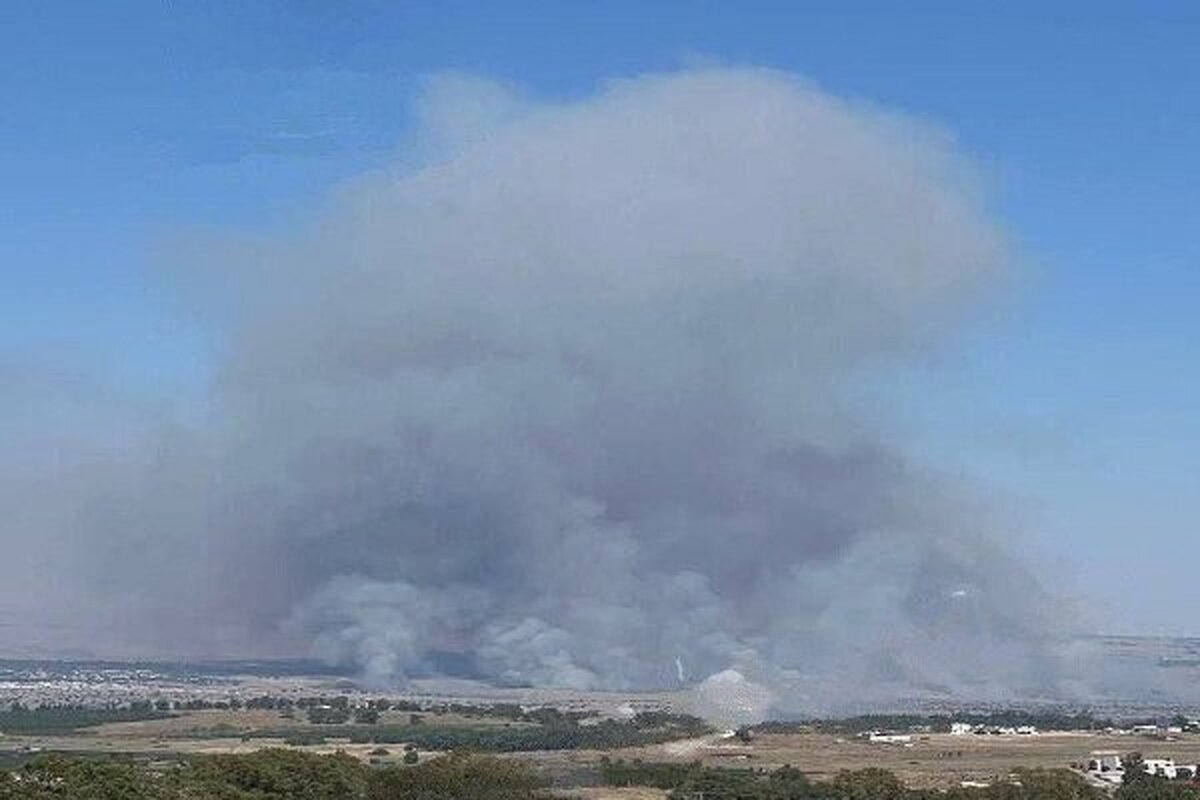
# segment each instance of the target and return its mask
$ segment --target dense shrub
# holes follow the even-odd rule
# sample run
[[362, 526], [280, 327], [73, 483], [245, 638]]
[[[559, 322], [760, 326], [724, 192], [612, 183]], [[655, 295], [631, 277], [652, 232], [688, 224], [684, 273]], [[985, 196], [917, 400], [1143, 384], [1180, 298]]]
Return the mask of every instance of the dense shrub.
[[298, 732], [293, 729], [267, 728], [249, 732], [252, 738], [287, 737], [289, 743], [305, 743], [295, 737], [348, 737], [354, 744], [414, 744], [422, 749], [439, 751], [468, 750], [486, 752], [524, 752], [541, 750], [610, 749], [651, 744], [704, 734], [710, 730], [701, 720], [683, 716], [666, 716], [626, 721], [607, 720], [584, 723], [568, 718], [557, 718], [545, 724], [505, 727], [492, 726], [470, 727], [435, 722], [421, 725], [395, 725], [382, 723], [352, 727], [331, 725], [310, 727]]
[[148, 777], [143, 769], [134, 765], [112, 762], [54, 757], [46, 757], [16, 771], [0, 774], [0, 800], [172, 800], [176, 797]]
[[[541, 783], [525, 764], [510, 759], [461, 753], [434, 758], [421, 764], [372, 768], [346, 755], [323, 755], [267, 748], [252, 754], [198, 757], [181, 765], [164, 767], [81, 758], [44, 757], [12, 772], [0, 772], [0, 800], [541, 800], [548, 797]], [[697, 764], [660, 764], [614, 761], [602, 765], [605, 783], [616, 786], [654, 786], [668, 791], [671, 800], [893, 800], [1103, 800], [1106, 796], [1066, 770], [1018, 770], [1012, 780], [986, 788], [955, 789], [947, 792], [908, 789], [891, 773], [877, 768], [841, 773], [829, 782], [812, 782], [796, 769], [785, 767], [774, 771], [714, 768]], [[1197, 800], [1200, 795], [1187, 784], [1147, 776], [1117, 790], [1117, 800]]]
[[373, 769], [346, 755], [318, 755], [278, 749], [266, 749], [252, 754], [199, 757], [184, 765], [156, 770], [146, 765], [84, 759], [42, 758], [12, 773], [0, 772], [0, 800], [531, 800], [542, 796], [539, 782], [527, 767], [517, 762], [481, 756], [455, 755], [436, 758], [421, 765]]
[[[1065, 770], [1017, 770], [1013, 779], [985, 788], [956, 789], [948, 792], [909, 789], [892, 773], [880, 768], [841, 772], [830, 782], [812, 782], [798, 770], [786, 766], [774, 771], [704, 767], [700, 764], [666, 764], [614, 761], [604, 763], [601, 770], [604, 783], [613, 786], [648, 786], [669, 790], [671, 800], [691, 800], [702, 797], [706, 800], [1103, 800], [1105, 795], [1087, 785], [1081, 777]], [[1134, 800], [1151, 800], [1151, 796], [1138, 795]]]
[[180, 797], [205, 796], [202, 792], [209, 792], [213, 798], [287, 798], [291, 800], [351, 800], [365, 796], [367, 774], [362, 764], [354, 758], [344, 755], [318, 756], [285, 749], [265, 749], [249, 755], [217, 755], [196, 760], [169, 776], [168, 785], [174, 788]]
[[484, 756], [450, 755], [431, 760], [420, 766], [382, 770], [372, 774], [367, 795], [368, 800], [526, 800], [543, 796], [540, 783], [525, 766], [517, 762]]
[[166, 718], [174, 716], [145, 704], [134, 708], [93, 709], [70, 706], [50, 706], [28, 709], [18, 706], [0, 713], [0, 733], [11, 735], [57, 735], [112, 722], [127, 722]]

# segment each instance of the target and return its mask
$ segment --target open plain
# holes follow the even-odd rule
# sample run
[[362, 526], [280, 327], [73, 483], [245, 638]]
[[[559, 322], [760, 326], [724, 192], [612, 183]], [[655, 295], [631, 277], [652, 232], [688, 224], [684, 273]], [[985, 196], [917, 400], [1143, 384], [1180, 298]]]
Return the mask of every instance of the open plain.
[[928, 734], [914, 737], [911, 746], [869, 743], [865, 740], [819, 733], [759, 734], [748, 743], [710, 737], [693, 742], [694, 746], [683, 747], [677, 742], [615, 752], [606, 756], [649, 761], [700, 761], [706, 765], [771, 769], [790, 764], [817, 779], [830, 778], [839, 771], [877, 767], [892, 771], [911, 787], [952, 788], [966, 781], [990, 782], [1007, 775], [1017, 768], [1068, 768], [1086, 761], [1091, 752], [1102, 751], [1121, 753], [1140, 752], [1149, 757], [1173, 758], [1178, 763], [1200, 763], [1200, 734], [1181, 734], [1170, 739], [1082, 732], [1049, 732], [1026, 736]]

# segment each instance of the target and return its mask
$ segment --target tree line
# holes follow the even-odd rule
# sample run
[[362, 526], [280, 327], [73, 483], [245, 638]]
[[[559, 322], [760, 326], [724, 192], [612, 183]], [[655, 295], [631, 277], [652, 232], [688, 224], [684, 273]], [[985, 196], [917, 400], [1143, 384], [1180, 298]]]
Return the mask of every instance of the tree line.
[[7, 711], [0, 711], [0, 733], [11, 735], [55, 735], [112, 722], [131, 722], [172, 716], [147, 706], [115, 708], [89, 708], [67, 705], [28, 708], [19, 704], [13, 704]]
[[356, 726], [348, 729], [338, 725], [318, 725], [302, 729], [268, 728], [244, 733], [249, 739], [284, 737], [288, 744], [320, 744], [331, 738], [348, 738], [352, 744], [412, 744], [423, 750], [468, 750], [488, 752], [524, 752], [544, 750], [605, 749], [640, 746], [701, 735], [712, 731], [707, 724], [695, 717], [655, 713], [635, 716], [632, 720], [590, 720], [583, 722], [569, 717], [551, 718], [544, 723], [517, 727], [478, 727], [425, 724], [394, 725], [382, 724]]

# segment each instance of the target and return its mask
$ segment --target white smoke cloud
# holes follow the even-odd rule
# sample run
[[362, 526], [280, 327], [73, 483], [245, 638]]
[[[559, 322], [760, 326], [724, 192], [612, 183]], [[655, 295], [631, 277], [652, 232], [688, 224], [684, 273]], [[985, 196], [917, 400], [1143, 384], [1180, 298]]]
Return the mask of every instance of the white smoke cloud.
[[77, 596], [93, 597], [98, 632], [130, 649], [306, 647], [385, 682], [437, 670], [450, 659], [496, 681], [589, 688], [675, 685], [679, 663], [701, 676], [747, 660], [812, 704], [823, 702], [803, 676], [836, 673], [844, 685], [992, 691], [1053, 683], [1044, 595], [958, 490], [911, 463], [846, 396], [847, 383], [942, 343], [1008, 271], [1003, 238], [977, 201], [970, 169], [942, 132], [903, 117], [829, 96], [785, 74], [751, 69], [713, 69], [624, 79], [581, 101], [539, 106], [480, 79], [434, 81], [423, 104], [422, 161], [369, 175], [344, 188], [311, 228], [253, 242], [208, 242], [176, 257], [197, 264], [213, 294], [228, 346], [204, 423], [132, 450], [104, 473], [78, 521], [89, 542]]
[[687, 693], [689, 711], [694, 714], [725, 730], [733, 730], [760, 722], [766, 718], [775, 698], [767, 687], [749, 681], [737, 669], [726, 669], [712, 675], [699, 683]]

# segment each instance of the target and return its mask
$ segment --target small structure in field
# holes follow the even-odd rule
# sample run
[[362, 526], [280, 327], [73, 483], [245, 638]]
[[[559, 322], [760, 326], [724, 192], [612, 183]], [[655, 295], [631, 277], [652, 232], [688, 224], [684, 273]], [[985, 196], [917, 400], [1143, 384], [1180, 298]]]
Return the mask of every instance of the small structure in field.
[[904, 734], [886, 733], [878, 731], [872, 731], [867, 734], [867, 738], [869, 742], [876, 744], [910, 745], [913, 737], [908, 734]]
[[1108, 784], [1122, 784], [1124, 777], [1124, 765], [1120, 756], [1114, 752], [1094, 752], [1089, 759], [1086, 772], [1088, 776]]

